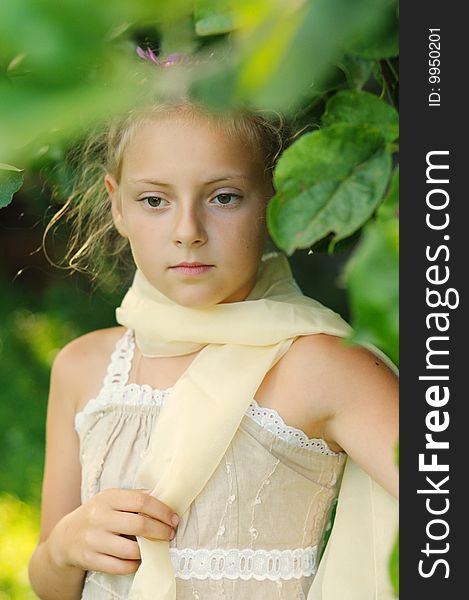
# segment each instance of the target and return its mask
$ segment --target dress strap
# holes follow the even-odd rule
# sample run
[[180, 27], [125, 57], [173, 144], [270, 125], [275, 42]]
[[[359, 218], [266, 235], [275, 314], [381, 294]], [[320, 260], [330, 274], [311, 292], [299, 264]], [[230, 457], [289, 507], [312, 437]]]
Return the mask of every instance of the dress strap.
[[132, 329], [127, 329], [123, 336], [117, 341], [114, 351], [111, 356], [110, 362], [108, 366], [106, 375], [103, 382], [103, 386], [114, 386], [116, 385], [123, 386], [127, 384], [128, 379], [132, 364], [133, 354], [134, 356], [135, 343]]

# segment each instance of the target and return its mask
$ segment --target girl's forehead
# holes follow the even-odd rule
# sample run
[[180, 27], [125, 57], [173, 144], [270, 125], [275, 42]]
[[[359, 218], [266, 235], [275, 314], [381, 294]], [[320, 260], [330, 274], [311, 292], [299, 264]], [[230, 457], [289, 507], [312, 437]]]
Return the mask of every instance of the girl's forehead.
[[[171, 114], [167, 116], [162, 116], [145, 121], [139, 126], [135, 128], [131, 141], [137, 138], [142, 139], [148, 143], [153, 143], [157, 144], [159, 138], [164, 137], [170, 139], [176, 136], [179, 138], [185, 138], [187, 143], [197, 141], [208, 141], [211, 143], [218, 143], [226, 145], [228, 138], [233, 145], [237, 146], [241, 145], [248, 146], [248, 136], [228, 125], [216, 120], [217, 119], [199, 115], [185, 115]], [[251, 143], [254, 151], [255, 144]]]
[[236, 131], [204, 116], [188, 117], [184, 115], [171, 115], [167, 118], [160, 117], [141, 124], [134, 132], [123, 154], [123, 172], [142, 172], [153, 168], [157, 165], [170, 171], [180, 167], [206, 168], [218, 167], [242, 172], [247, 176], [259, 176], [259, 170], [263, 173], [264, 165], [259, 147], [240, 132]]

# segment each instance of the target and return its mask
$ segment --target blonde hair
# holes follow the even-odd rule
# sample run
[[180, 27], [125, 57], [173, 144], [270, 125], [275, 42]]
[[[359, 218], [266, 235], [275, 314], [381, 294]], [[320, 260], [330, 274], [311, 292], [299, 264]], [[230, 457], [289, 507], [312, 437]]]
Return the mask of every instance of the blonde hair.
[[[241, 108], [220, 112], [208, 109], [192, 100], [185, 99], [177, 102], [161, 103], [132, 110], [120, 118], [105, 122], [90, 133], [84, 142], [69, 153], [67, 159], [76, 165], [73, 180], [73, 190], [64, 204], [48, 223], [43, 236], [43, 250], [49, 261], [57, 267], [88, 274], [98, 283], [109, 281], [117, 274], [129, 276], [134, 267], [128, 240], [118, 233], [113, 223], [108, 194], [104, 184], [104, 175], [109, 172], [119, 184], [120, 182], [124, 152], [136, 132], [147, 123], [161, 116], [181, 115], [188, 119], [205, 116], [209, 124], [221, 128], [230, 135], [240, 137], [262, 154], [266, 176], [271, 177], [280, 154], [293, 138], [290, 126], [280, 114], [274, 112], [272, 116], [264, 116], [263, 111]], [[46, 249], [47, 236], [59, 222], [70, 224], [71, 229], [64, 258], [60, 263], [53, 262]]]

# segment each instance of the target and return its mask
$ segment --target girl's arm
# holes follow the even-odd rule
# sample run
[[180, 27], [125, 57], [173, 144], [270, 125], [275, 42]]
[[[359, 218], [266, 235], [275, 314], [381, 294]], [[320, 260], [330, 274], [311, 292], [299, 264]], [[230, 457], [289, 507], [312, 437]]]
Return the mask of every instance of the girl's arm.
[[317, 422], [318, 414], [322, 415], [324, 440], [340, 447], [376, 481], [392, 495], [398, 497], [399, 472], [396, 462], [396, 448], [398, 440], [398, 379], [390, 369], [370, 351], [360, 346], [344, 346], [341, 337], [320, 334], [300, 338], [301, 352], [295, 368], [297, 378], [303, 380], [303, 401], [312, 423]]
[[399, 435], [399, 391], [398, 378], [383, 362], [368, 350], [362, 347], [356, 346], [346, 348], [336, 345], [335, 356], [338, 368], [333, 389], [334, 397], [334, 412], [326, 425], [326, 434], [336, 441], [356, 463], [360, 465], [376, 481], [397, 499], [399, 495], [399, 474], [396, 458], [396, 451]]
[[61, 553], [65, 540], [59, 539], [63, 534], [61, 519], [70, 513], [80, 505], [80, 479], [81, 475], [78, 439], [73, 427], [75, 402], [77, 390], [70, 366], [70, 347], [66, 347], [57, 356], [52, 367], [46, 426], [46, 450], [42, 497], [41, 525], [38, 544], [30, 560], [29, 567], [30, 582], [37, 595], [45, 600], [70, 600], [80, 598], [85, 573], [82, 569], [64, 565]]
[[79, 460], [79, 440], [74, 428], [74, 417], [79, 401], [89, 395], [91, 381], [101, 379], [102, 373], [96, 367], [111, 351], [103, 341], [102, 330], [74, 340], [57, 355], [52, 368], [46, 430], [46, 453], [42, 497], [42, 512], [39, 542], [30, 560], [29, 575], [32, 587], [38, 596], [44, 600], [75, 600], [81, 597], [85, 572], [89, 570], [121, 575], [134, 574], [140, 563], [140, 552], [135, 536], [142, 536], [151, 539], [172, 539], [177, 521], [172, 520], [178, 516], [166, 505], [145, 491], [114, 488], [101, 491], [85, 503], [81, 505], [81, 468]]

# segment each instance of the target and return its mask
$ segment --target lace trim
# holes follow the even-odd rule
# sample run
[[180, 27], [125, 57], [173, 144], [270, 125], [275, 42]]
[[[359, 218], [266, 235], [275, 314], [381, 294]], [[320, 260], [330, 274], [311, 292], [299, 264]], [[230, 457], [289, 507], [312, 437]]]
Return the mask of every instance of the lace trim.
[[246, 414], [264, 428], [285, 441], [294, 445], [304, 448], [309, 448], [323, 454], [337, 456], [338, 454], [330, 449], [326, 442], [319, 438], [310, 438], [301, 430], [292, 426], [288, 426], [276, 410], [265, 407], [261, 407], [254, 398], [248, 408]]
[[311, 575], [316, 572], [317, 546], [285, 550], [241, 549], [214, 549], [170, 548], [170, 555], [177, 578], [184, 579], [213, 579], [218, 580], [222, 578], [247, 580], [252, 579], [260, 581], [267, 579], [274, 581], [280, 579], [297, 579]]
[[[87, 415], [97, 412], [111, 405], [118, 406], [157, 406], [161, 408], [173, 388], [168, 388], [163, 390], [151, 388], [148, 384], [128, 384], [124, 386], [114, 386], [107, 388], [103, 388], [98, 397], [89, 401], [82, 410], [75, 414], [75, 431], [79, 431]], [[249, 417], [262, 427], [288, 443], [303, 448], [307, 448], [325, 455], [336, 456], [340, 454], [331, 450], [325, 441], [319, 438], [309, 438], [302, 430], [287, 425], [275, 410], [259, 406], [255, 399], [252, 399], [245, 415]]]
[[132, 330], [128, 329], [122, 337], [118, 341], [112, 354], [103, 383], [105, 387], [116, 384], [119, 385], [124, 385], [127, 381], [131, 366], [135, 345]]
[[117, 384], [102, 388], [99, 394], [96, 398], [89, 400], [82, 410], [75, 414], [74, 424], [76, 432], [80, 429], [87, 415], [97, 412], [104, 409], [109, 406], [155, 406], [162, 407], [167, 396], [169, 395], [173, 388], [161, 389], [155, 389], [146, 384], [132, 384], [123, 385]]
[[[122, 337], [118, 340], [105, 376], [101, 390], [96, 398], [90, 400], [83, 409], [75, 414], [74, 426], [77, 433], [81, 427], [86, 416], [99, 411], [110, 405], [123, 406], [163, 406], [166, 399], [174, 388], [174, 386], [163, 389], [153, 388], [147, 384], [126, 383], [130, 372], [135, 346], [133, 331], [129, 328]], [[288, 426], [276, 410], [265, 407], [261, 407], [253, 397], [245, 414], [265, 429], [286, 442], [301, 448], [307, 448], [325, 455], [337, 456], [341, 453], [333, 452], [324, 440], [317, 438], [310, 438], [301, 430], [292, 426]]]

